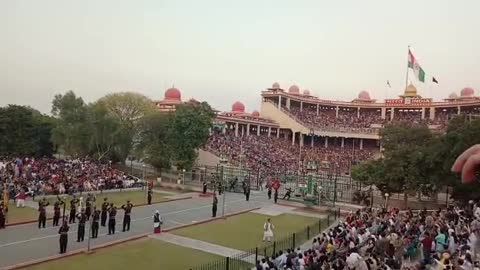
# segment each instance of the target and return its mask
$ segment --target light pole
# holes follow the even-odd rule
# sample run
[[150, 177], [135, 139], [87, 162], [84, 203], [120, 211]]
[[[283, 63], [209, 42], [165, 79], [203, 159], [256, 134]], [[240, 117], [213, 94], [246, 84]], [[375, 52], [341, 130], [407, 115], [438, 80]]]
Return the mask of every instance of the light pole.
[[226, 197], [226, 191], [227, 189], [223, 187], [226, 187], [226, 183], [224, 183], [224, 167], [227, 161], [225, 158], [221, 158], [223, 159], [220, 162], [220, 183], [222, 183], [223, 194], [222, 207], [222, 219], [225, 215], [225, 211]]

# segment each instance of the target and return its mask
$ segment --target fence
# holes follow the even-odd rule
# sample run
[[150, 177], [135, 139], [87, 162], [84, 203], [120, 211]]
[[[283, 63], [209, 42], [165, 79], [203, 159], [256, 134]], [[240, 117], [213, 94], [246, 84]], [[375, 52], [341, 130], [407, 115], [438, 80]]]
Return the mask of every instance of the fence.
[[251, 269], [257, 264], [255, 263], [263, 258], [275, 256], [279, 251], [285, 251], [288, 249], [294, 249], [302, 245], [312, 238], [319, 234], [335, 222], [339, 218], [340, 210], [328, 215], [326, 219], [321, 219], [314, 223], [297, 232], [284, 235], [279, 237], [277, 236], [275, 241], [253, 248], [249, 250], [229, 257], [225, 257], [212, 262], [191, 268], [191, 270], [240, 270]]

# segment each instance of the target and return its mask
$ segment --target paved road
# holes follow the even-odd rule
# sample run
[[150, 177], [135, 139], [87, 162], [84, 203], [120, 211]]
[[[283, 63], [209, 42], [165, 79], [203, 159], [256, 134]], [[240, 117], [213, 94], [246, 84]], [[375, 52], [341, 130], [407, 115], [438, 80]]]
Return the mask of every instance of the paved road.
[[[91, 240], [91, 246], [102, 244], [134, 236], [152, 232], [153, 230], [153, 223], [152, 216], [155, 210], [159, 210], [164, 220], [164, 228], [170, 228], [176, 226], [187, 224], [206, 219], [211, 217], [211, 198], [204, 198], [198, 197], [192, 199], [163, 203], [147, 206], [135, 207], [132, 212], [132, 222], [130, 232], [121, 232], [123, 213], [121, 209], [117, 215], [117, 234], [110, 236], [107, 235], [107, 228], [101, 227], [99, 233], [99, 238]], [[45, 229], [39, 230], [36, 224], [28, 224], [9, 227], [0, 231], [0, 268], [9, 266], [31, 260], [39, 259], [57, 254], [59, 250], [59, 242], [58, 227], [51, 227], [51, 221], [47, 221], [49, 226]], [[228, 193], [226, 197], [226, 202], [225, 213], [231, 213], [263, 206], [271, 203], [266, 200], [265, 195], [259, 194], [252, 194], [249, 202], [245, 201], [243, 194], [236, 194]], [[84, 243], [76, 243], [76, 237], [77, 225], [72, 224], [69, 236], [68, 251], [71, 251], [87, 247], [87, 236]], [[218, 213], [217, 216], [222, 214], [222, 197], [219, 197]], [[89, 229], [87, 225], [86, 233]]]

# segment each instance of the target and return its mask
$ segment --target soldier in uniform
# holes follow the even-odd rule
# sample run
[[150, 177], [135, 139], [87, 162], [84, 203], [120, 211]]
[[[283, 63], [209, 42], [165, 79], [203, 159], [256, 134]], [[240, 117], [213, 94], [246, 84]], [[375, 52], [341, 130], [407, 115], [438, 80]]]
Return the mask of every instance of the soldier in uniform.
[[76, 221], [77, 203], [78, 205], [79, 201], [73, 194], [73, 198], [74, 199], [70, 200], [70, 214], [69, 223], [75, 223]]
[[68, 235], [69, 227], [66, 220], [64, 220], [63, 223], [58, 232], [60, 235], [60, 241], [59, 239], [60, 245], [60, 254], [62, 254], [66, 253], [67, 246], [68, 240]]
[[274, 202], [276, 205], [278, 198], [278, 189], [275, 189], [274, 196]]
[[116, 215], [117, 211], [115, 206], [111, 203], [109, 208], [108, 209], [109, 214], [108, 231], [108, 235], [115, 234], [116, 219]]
[[64, 203], [57, 195], [57, 200], [54, 204], [54, 211], [53, 224], [54, 228], [55, 226], [59, 226], [59, 222], [61, 210], [60, 206], [64, 204]]
[[245, 191], [246, 201], [249, 201], [250, 193], [250, 186], [248, 183], [245, 188]]
[[79, 213], [78, 212], [77, 217], [79, 221], [77, 235], [77, 242], [82, 242], [84, 241], [85, 231], [85, 225], [87, 218], [84, 207], [83, 209], [82, 207], [81, 213]]
[[152, 189], [149, 188], [147, 195], [148, 206], [149, 205], [151, 205], [152, 197]]
[[5, 228], [6, 218], [6, 207], [3, 201], [0, 201], [0, 229], [4, 229]]
[[218, 200], [216, 196], [216, 194], [214, 194], [212, 206], [212, 217], [216, 217], [217, 209]]
[[106, 197], [105, 199], [104, 197], [104, 202], [102, 203], [101, 216], [101, 226], [104, 227], [106, 226], [107, 215], [109, 204]]
[[125, 212], [124, 211], [123, 226], [123, 232], [131, 230], [130, 229], [131, 216], [131, 211], [133, 207], [133, 203], [132, 205], [129, 200], [128, 200], [126, 205], [122, 205], [121, 207]]
[[100, 215], [100, 210], [97, 210], [95, 205], [94, 209], [93, 207], [92, 224], [92, 238], [97, 238], [98, 236], [99, 225]]
[[93, 199], [90, 193], [89, 195], [88, 193], [85, 206], [85, 212], [87, 220], [89, 220], [92, 212], [92, 203]]
[[45, 197], [38, 203], [39, 204], [39, 208], [38, 209], [39, 213], [38, 222], [38, 228], [45, 228], [46, 224], [46, 208], [49, 204], [48, 200], [47, 202]]
[[203, 182], [203, 194], [206, 194], [207, 190], [207, 182], [205, 179]]

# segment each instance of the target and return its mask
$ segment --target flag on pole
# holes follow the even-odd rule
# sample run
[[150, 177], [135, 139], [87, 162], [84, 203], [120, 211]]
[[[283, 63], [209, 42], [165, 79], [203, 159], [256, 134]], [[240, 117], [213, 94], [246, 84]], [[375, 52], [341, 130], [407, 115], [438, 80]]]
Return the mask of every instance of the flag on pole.
[[438, 84], [438, 80], [434, 77], [432, 77], [432, 82]]
[[409, 68], [413, 69], [415, 75], [420, 82], [425, 82], [425, 73], [414, 56], [410, 50], [409, 49], [408, 66]]
[[389, 80], [387, 80], [387, 84], [390, 89], [391, 87]]

